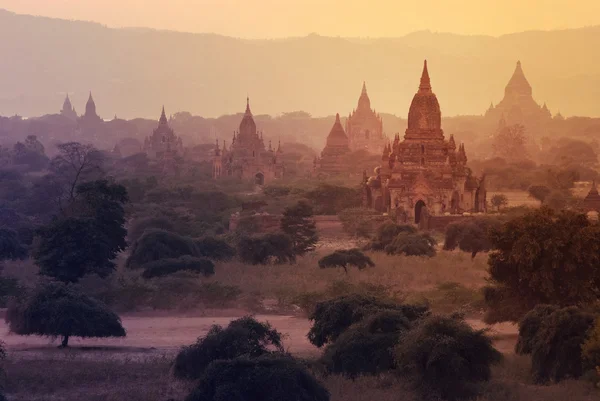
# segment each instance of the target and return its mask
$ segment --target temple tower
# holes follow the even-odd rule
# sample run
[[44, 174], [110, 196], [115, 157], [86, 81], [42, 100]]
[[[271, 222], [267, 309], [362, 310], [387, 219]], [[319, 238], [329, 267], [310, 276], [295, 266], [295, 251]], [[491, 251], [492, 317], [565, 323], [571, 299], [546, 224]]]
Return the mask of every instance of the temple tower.
[[60, 114], [65, 117], [73, 121], [76, 121], [78, 116], [70, 100], [68, 93], [67, 92]]
[[322, 152], [319, 162], [319, 172], [326, 174], [340, 174], [346, 172], [348, 167], [348, 160], [346, 160], [346, 156], [350, 153], [349, 140], [342, 126], [339, 114], [336, 114], [336, 119], [328, 136], [326, 141], [326, 145]]
[[371, 102], [367, 90], [366, 83], [363, 83], [361, 94], [359, 98], [357, 107], [348, 117], [346, 124], [346, 133], [348, 137], [350, 149], [354, 151], [363, 149], [373, 153], [380, 153], [387, 142], [387, 138], [383, 135], [383, 123], [381, 118], [371, 106]]

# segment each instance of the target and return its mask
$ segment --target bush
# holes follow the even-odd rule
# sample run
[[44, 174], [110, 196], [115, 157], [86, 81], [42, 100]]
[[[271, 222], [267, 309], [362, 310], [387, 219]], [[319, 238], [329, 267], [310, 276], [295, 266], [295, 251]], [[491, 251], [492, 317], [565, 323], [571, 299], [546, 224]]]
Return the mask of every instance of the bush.
[[284, 351], [281, 339], [281, 334], [266, 323], [260, 323], [250, 316], [232, 321], [225, 329], [217, 325], [213, 326], [204, 338], [199, 338], [195, 344], [182, 348], [176, 357], [173, 368], [174, 376], [181, 379], [197, 379], [201, 377], [206, 369], [213, 361], [234, 359], [241, 356], [256, 357], [272, 352], [269, 347], [280, 354]]
[[209, 366], [195, 390], [187, 397], [186, 401], [278, 401], [286, 400], [307, 401], [329, 401], [329, 394], [325, 387], [315, 379], [303, 365], [289, 356], [283, 355], [265, 355], [254, 359], [244, 358], [216, 361]]
[[398, 235], [402, 233], [414, 234], [418, 231], [414, 226], [410, 225], [399, 225], [390, 221], [386, 221], [377, 228], [374, 238], [371, 242], [366, 248], [377, 251], [383, 251], [387, 246], [391, 244]]
[[133, 243], [140, 239], [147, 230], [156, 229], [168, 231], [174, 231], [175, 227], [173, 223], [168, 219], [164, 217], [146, 217], [148, 218], [137, 219], [134, 221], [128, 231], [128, 236], [131, 242]]
[[127, 267], [134, 268], [139, 268], [148, 263], [158, 261], [162, 259], [171, 259], [178, 258], [182, 256], [199, 256], [197, 247], [195, 243], [191, 238], [182, 236], [168, 231], [154, 229], [145, 232], [138, 241], [136, 241], [131, 250], [131, 254], [127, 260]]
[[409, 322], [413, 322], [428, 313], [428, 308], [424, 306], [410, 305], [401, 305], [381, 300], [371, 296], [349, 295], [318, 303], [314, 311], [308, 318], [314, 323], [308, 334], [308, 338], [311, 343], [318, 347], [334, 342], [345, 330], [355, 323], [359, 322], [366, 317], [381, 311], [396, 311], [402, 313]]
[[17, 279], [10, 277], [0, 277], [0, 307], [3, 308], [7, 306], [7, 302], [9, 298], [16, 296], [22, 292], [23, 288], [19, 285], [19, 281]]
[[147, 279], [169, 275], [181, 271], [189, 271], [189, 272], [201, 274], [206, 277], [214, 275], [215, 271], [213, 262], [207, 259], [199, 258], [188, 256], [184, 256], [176, 259], [164, 259], [148, 263], [142, 266], [145, 269], [141, 276]]
[[554, 312], [560, 308], [552, 305], [538, 305], [531, 311], [527, 313], [519, 323], [519, 337], [515, 348], [515, 352], [520, 355], [524, 355], [531, 354], [534, 344], [534, 340], [545, 320]]
[[458, 248], [462, 251], [471, 253], [473, 258], [480, 252], [487, 252], [493, 247], [489, 235], [491, 230], [500, 226], [501, 220], [494, 218], [486, 217], [484, 218], [475, 218], [464, 221], [460, 221], [450, 224], [446, 229], [444, 247], [445, 250], [453, 250]]
[[409, 329], [411, 323], [401, 311], [391, 310], [382, 310], [349, 327], [331, 344], [327, 346], [320, 360], [329, 373], [341, 374], [353, 378], [365, 374], [377, 374], [391, 370], [395, 367], [393, 348], [397, 344], [400, 333]]
[[320, 268], [329, 268], [342, 267], [347, 274], [347, 266], [356, 266], [360, 271], [368, 267], [374, 267], [375, 265], [371, 258], [365, 255], [358, 249], [352, 249], [348, 250], [337, 250], [330, 254], [325, 256], [319, 260], [318, 264]]
[[449, 317], [431, 316], [418, 323], [416, 327], [400, 336], [399, 344], [396, 348], [396, 360], [400, 371], [412, 379], [419, 390], [449, 400], [453, 400], [470, 397], [476, 394], [478, 389], [477, 384], [489, 380], [491, 375], [491, 366], [501, 360], [501, 354], [492, 346], [492, 341], [483, 330], [474, 330], [463, 320]]
[[243, 236], [238, 242], [238, 256], [243, 262], [254, 265], [261, 264], [266, 264], [273, 262], [277, 264], [281, 264], [295, 261], [295, 253], [292, 240], [287, 235], [270, 233], [260, 236]]
[[84, 338], [99, 337], [123, 337], [127, 334], [121, 324], [120, 318], [103, 303], [75, 290], [73, 286], [54, 282], [43, 284], [34, 290], [32, 294], [9, 305], [5, 319], [11, 332], [20, 335], [40, 335], [53, 337], [62, 336], [62, 347], [68, 346], [68, 341], [71, 336]]
[[410, 234], [405, 232], [399, 234], [391, 243], [385, 247], [386, 254], [395, 255], [403, 254], [407, 256], [421, 256], [432, 257], [436, 255], [435, 247], [437, 243], [435, 239], [426, 233], [420, 233]]
[[12, 230], [4, 228], [0, 228], [0, 261], [5, 260], [14, 260], [23, 259], [27, 257], [27, 249], [20, 243], [19, 238], [16, 232]]
[[582, 347], [582, 354], [584, 359], [584, 363], [585, 367], [591, 369], [596, 368], [600, 368], [600, 317], [598, 317], [595, 322], [593, 328], [588, 332], [588, 336]]
[[195, 242], [198, 252], [198, 256], [200, 256], [215, 260], [226, 260], [230, 259], [235, 256], [236, 252], [234, 248], [230, 246], [228, 242], [222, 239], [210, 236], [208, 236], [200, 239]]
[[582, 346], [586, 340], [589, 332], [594, 323], [594, 315], [574, 307], [567, 307], [555, 311], [544, 319], [537, 334], [533, 340], [532, 353], [532, 372], [534, 381], [538, 383], [557, 382], [567, 378], [579, 378], [585, 370], [582, 353]]

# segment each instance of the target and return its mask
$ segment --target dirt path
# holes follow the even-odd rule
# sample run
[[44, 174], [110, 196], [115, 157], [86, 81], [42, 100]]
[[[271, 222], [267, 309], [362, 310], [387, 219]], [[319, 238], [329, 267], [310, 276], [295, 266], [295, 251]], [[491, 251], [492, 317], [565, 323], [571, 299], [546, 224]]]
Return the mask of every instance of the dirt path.
[[[73, 338], [69, 344], [74, 348], [81, 347], [110, 352], [123, 355], [155, 353], [164, 354], [172, 354], [182, 346], [192, 344], [199, 336], [204, 336], [213, 324], [226, 325], [237, 317], [149, 316], [126, 316], [122, 317], [123, 326], [127, 329], [127, 337], [120, 339], [85, 339]], [[285, 336], [284, 343], [290, 352], [302, 356], [318, 355], [319, 350], [310, 343], [306, 337], [310, 327], [310, 323], [307, 319], [289, 316], [265, 315], [259, 315], [255, 317], [261, 321], [268, 321]], [[53, 351], [58, 344], [57, 340], [53, 341], [47, 338], [36, 336], [25, 337], [8, 334], [8, 328], [2, 320], [0, 326], [0, 336], [6, 344], [10, 353], [16, 353], [25, 358], [31, 357], [43, 350]], [[504, 324], [492, 326], [490, 334], [496, 338], [496, 346], [501, 352], [512, 353], [517, 333], [515, 325]], [[486, 327], [481, 321], [469, 320], [472, 326], [479, 329]]]

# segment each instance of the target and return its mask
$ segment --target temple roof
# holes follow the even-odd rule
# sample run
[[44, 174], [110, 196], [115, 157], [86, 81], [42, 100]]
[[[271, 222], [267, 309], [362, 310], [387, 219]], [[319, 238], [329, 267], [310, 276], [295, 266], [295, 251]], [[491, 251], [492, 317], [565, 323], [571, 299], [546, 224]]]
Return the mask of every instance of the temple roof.
[[337, 114], [336, 115], [336, 119], [334, 124], [327, 138], [327, 142], [329, 145], [330, 140], [344, 140], [347, 144], [348, 139], [343, 127], [342, 126], [340, 119], [339, 113]]
[[437, 130], [441, 129], [441, 110], [437, 98], [432, 89], [426, 59], [425, 61], [418, 91], [413, 98], [409, 111], [408, 122], [408, 130], [418, 131], [419, 130]]
[[508, 95], [516, 94], [517, 95], [521, 95], [532, 96], [532, 88], [525, 76], [520, 61], [518, 61], [514, 72], [505, 89], [505, 94]]
[[239, 139], [242, 139], [243, 137], [256, 135], [257, 130], [256, 128], [256, 124], [253, 117], [249, 104], [249, 98], [247, 98], [247, 106], [242, 120], [239, 127]]
[[358, 104], [357, 111], [361, 110], [365, 110], [369, 111], [371, 110], [371, 106], [370, 99], [368, 95], [366, 86], [366, 82], [363, 82], [363, 85], [360, 97], [359, 98]]
[[168, 124], [168, 121], [166, 116], [165, 111], [164, 105], [163, 104], [162, 111], [159, 121], [159, 124], [164, 125], [164, 124]]

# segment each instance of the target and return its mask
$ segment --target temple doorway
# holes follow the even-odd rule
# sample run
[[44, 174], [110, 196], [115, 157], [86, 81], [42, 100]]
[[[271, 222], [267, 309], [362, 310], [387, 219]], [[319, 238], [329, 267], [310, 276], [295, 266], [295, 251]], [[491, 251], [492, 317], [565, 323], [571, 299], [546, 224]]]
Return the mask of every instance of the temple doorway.
[[421, 200], [420, 200], [416, 203], [415, 208], [415, 224], [419, 224], [421, 218], [422, 210], [425, 206], [426, 208], [425, 202]]
[[260, 172], [255, 175], [255, 184], [260, 185], [260, 186], [264, 185], [264, 177], [263, 173]]

